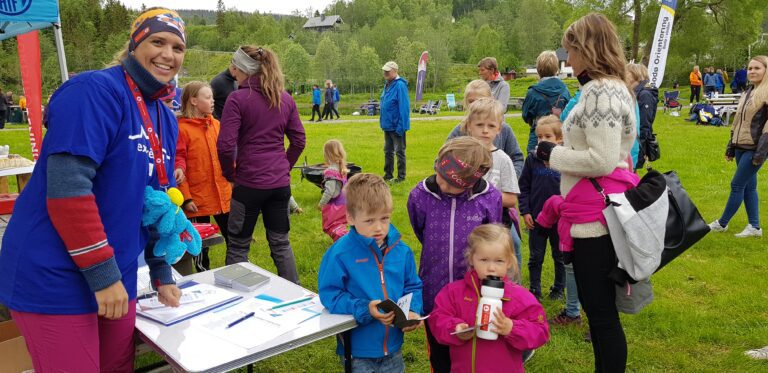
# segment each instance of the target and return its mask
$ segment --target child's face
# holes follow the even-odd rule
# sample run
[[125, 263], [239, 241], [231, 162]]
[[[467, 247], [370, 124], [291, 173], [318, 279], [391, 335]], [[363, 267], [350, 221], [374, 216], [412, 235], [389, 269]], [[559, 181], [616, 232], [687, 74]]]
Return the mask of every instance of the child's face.
[[485, 243], [475, 248], [473, 253], [470, 258], [470, 263], [477, 273], [480, 280], [484, 279], [488, 276], [495, 276], [502, 278], [506, 275], [508, 270], [512, 267], [511, 256], [506, 247], [501, 243]]
[[389, 230], [390, 224], [391, 211], [383, 210], [385, 211], [373, 212], [360, 212], [354, 215], [348, 214], [347, 218], [350, 225], [355, 227], [358, 233], [363, 236], [369, 238], [374, 238], [379, 246], [385, 242]]
[[467, 124], [467, 131], [470, 136], [479, 140], [488, 148], [493, 147], [493, 141], [500, 132], [501, 126], [499, 122], [489, 116], [473, 118], [471, 122]]
[[460, 194], [466, 190], [453, 185], [449, 183], [438, 173], [436, 175], [436, 180], [439, 188], [441, 192], [452, 195], [456, 195]]
[[197, 96], [190, 99], [190, 104], [195, 107], [198, 113], [204, 115], [212, 114], [214, 106], [214, 102], [212, 90], [208, 87], [202, 87], [198, 92]]
[[562, 139], [561, 137], [557, 137], [554, 131], [551, 127], [548, 126], [536, 127], [536, 135], [539, 143], [545, 141], [553, 143], [561, 143]]

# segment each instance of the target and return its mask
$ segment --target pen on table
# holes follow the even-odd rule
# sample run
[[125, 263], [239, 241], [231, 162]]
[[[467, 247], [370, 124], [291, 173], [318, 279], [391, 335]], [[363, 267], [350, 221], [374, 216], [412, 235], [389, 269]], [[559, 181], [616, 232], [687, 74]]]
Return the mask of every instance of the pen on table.
[[242, 317], [228, 324], [227, 329], [232, 327], [255, 315], [255, 312], [250, 312]]
[[311, 300], [315, 297], [313, 296], [307, 296], [309, 297], [304, 297], [291, 301], [285, 302], [281, 304], [275, 305], [269, 309], [273, 310], [277, 309], [296, 304]]
[[137, 296], [137, 300], [149, 299], [154, 297], [158, 295], [158, 293], [154, 291], [150, 292], [142, 295]]

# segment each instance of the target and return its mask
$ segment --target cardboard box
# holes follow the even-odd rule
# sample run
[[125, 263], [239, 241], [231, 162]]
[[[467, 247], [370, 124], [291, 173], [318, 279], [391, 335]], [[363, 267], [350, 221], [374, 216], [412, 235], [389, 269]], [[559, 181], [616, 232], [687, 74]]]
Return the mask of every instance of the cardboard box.
[[0, 322], [0, 372], [7, 372], [11, 373], [22, 372], [33, 369], [33, 365], [24, 340], [16, 326], [14, 321], [8, 321]]

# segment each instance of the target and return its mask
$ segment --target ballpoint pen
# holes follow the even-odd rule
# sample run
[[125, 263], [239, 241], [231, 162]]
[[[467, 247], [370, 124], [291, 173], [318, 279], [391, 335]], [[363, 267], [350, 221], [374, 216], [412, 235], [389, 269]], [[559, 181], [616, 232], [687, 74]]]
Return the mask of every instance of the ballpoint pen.
[[228, 324], [226, 328], [228, 329], [238, 324], [255, 315], [255, 312], [250, 312], [242, 317]]

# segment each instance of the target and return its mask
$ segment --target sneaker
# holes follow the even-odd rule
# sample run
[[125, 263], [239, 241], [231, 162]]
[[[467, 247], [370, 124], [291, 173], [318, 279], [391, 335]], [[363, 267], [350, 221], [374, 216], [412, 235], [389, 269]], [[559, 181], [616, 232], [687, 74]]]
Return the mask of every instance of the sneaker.
[[743, 231], [737, 234], [735, 234], [735, 237], [741, 238], [752, 237], [762, 237], [762, 229], [756, 228], [750, 224], [745, 227]]
[[709, 226], [710, 230], [714, 232], [723, 232], [727, 231], [728, 227], [726, 224], [726, 226], [722, 226], [719, 221], [720, 220], [716, 220], [709, 224]]
[[523, 364], [525, 364], [534, 356], [535, 352], [535, 350], [524, 350], [522, 354]]
[[754, 359], [763, 360], [768, 360], [768, 346], [762, 348], [746, 351], [745, 354], [746, 355]]
[[572, 317], [567, 315], [565, 310], [564, 310], [554, 318], [550, 322], [558, 325], [569, 325], [573, 324], [580, 325], [582, 321], [581, 315], [575, 316], [577, 317]]

